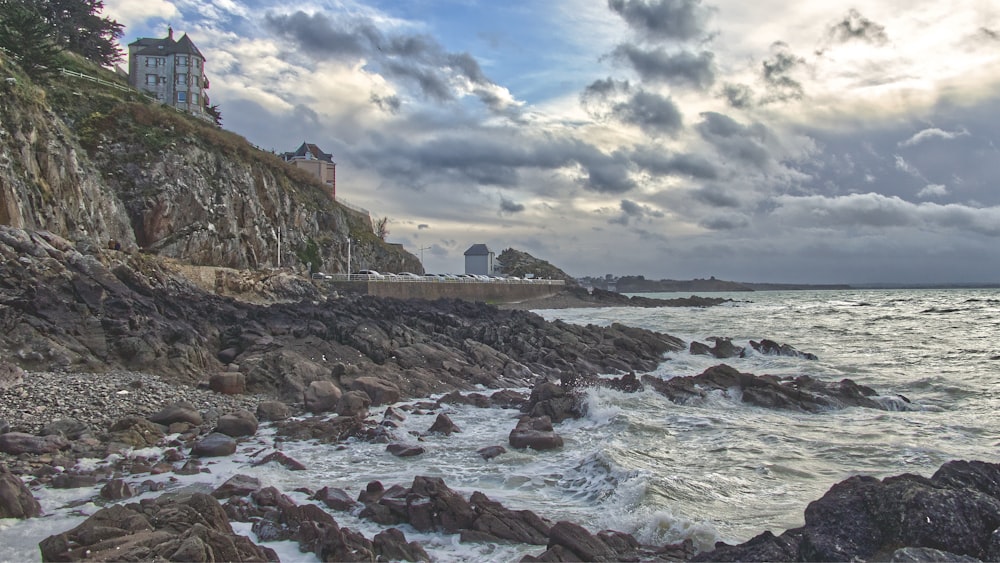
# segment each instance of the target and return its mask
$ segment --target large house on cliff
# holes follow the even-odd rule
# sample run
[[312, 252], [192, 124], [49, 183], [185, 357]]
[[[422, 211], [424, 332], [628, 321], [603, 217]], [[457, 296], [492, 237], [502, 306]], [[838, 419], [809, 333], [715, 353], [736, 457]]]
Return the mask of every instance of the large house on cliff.
[[210, 86], [204, 71], [205, 58], [186, 33], [179, 40], [175, 40], [172, 28], [168, 28], [168, 37], [159, 39], [153, 38], [141, 38], [128, 45], [129, 56], [128, 71], [129, 84], [136, 89], [143, 90], [163, 103], [205, 119], [211, 119], [205, 108], [209, 106], [209, 100], [204, 91]]
[[281, 158], [285, 161], [312, 174], [329, 187], [331, 199], [336, 200], [336, 164], [332, 159], [332, 154], [323, 152], [317, 145], [305, 142], [295, 151], [282, 153]]

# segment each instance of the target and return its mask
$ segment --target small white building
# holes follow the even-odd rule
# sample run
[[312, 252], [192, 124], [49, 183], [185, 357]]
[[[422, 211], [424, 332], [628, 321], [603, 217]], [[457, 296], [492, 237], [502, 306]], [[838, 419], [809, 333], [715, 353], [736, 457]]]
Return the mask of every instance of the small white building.
[[494, 253], [484, 244], [474, 244], [464, 253], [465, 259], [465, 274], [487, 275], [492, 276], [494, 273]]

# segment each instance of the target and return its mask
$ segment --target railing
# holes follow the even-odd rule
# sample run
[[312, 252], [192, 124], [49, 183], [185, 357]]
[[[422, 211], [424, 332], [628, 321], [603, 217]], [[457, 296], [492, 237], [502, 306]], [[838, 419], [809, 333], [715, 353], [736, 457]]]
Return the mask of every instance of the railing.
[[350, 203], [339, 197], [336, 200], [336, 202], [351, 210], [366, 216], [371, 217], [371, 215], [368, 210], [356, 205]]
[[413, 277], [384, 274], [375, 275], [371, 274], [313, 274], [313, 279], [319, 281], [347, 282], [354, 281], [400, 283], [435, 283], [458, 284], [521, 284], [544, 285], [565, 285], [565, 280], [493, 278], [489, 280], [484, 280], [464, 277], [452, 278], [443, 278], [436, 276], [423, 276]]
[[145, 93], [130, 87], [124, 86], [120, 84], [111, 82], [74, 71], [63, 68], [59, 68], [60, 74], [94, 82], [100, 85], [110, 87], [125, 92], [130, 92], [139, 94], [151, 99], [155, 99]]

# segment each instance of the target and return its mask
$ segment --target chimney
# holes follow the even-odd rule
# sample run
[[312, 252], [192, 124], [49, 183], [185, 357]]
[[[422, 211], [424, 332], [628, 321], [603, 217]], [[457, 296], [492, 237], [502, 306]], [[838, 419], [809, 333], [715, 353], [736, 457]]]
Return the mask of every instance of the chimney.
[[173, 30], [171, 26], [168, 26], [168, 38], [169, 40], [173, 40]]

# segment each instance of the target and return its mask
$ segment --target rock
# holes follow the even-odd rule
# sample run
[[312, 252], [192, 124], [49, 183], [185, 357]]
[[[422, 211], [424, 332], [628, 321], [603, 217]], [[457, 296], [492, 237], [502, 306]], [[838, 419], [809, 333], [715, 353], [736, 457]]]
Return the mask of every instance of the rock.
[[272, 462], [278, 463], [293, 471], [305, 470], [307, 466], [279, 451], [276, 451], [269, 454], [252, 465], [257, 466]]
[[615, 562], [620, 560], [619, 555], [599, 538], [590, 533], [580, 525], [565, 521], [559, 521], [549, 530], [549, 546], [560, 546], [566, 549], [576, 556], [576, 560], [594, 562]]
[[88, 427], [80, 421], [73, 418], [61, 418], [46, 425], [42, 428], [39, 434], [43, 436], [58, 435], [70, 440], [76, 440], [89, 431]]
[[818, 360], [817, 356], [813, 354], [800, 352], [790, 345], [784, 344], [779, 344], [773, 340], [764, 339], [759, 342], [751, 340], [749, 345], [760, 354], [768, 355], [798, 357], [809, 360]]
[[99, 510], [78, 526], [68, 531], [47, 537], [38, 544], [44, 561], [78, 561], [83, 560], [112, 561], [166, 560], [189, 561], [277, 561], [275, 551], [256, 545], [246, 537], [235, 534], [223, 509], [216, 499], [201, 493], [187, 495], [168, 494], [140, 503], [110, 505]]
[[227, 499], [231, 497], [244, 497], [261, 489], [261, 481], [257, 478], [241, 474], [237, 474], [230, 478], [211, 493], [212, 496], [218, 499]]
[[243, 373], [235, 372], [223, 372], [214, 374], [209, 378], [209, 388], [217, 393], [234, 395], [246, 393], [246, 378]]
[[101, 497], [108, 500], [120, 500], [130, 498], [135, 495], [135, 492], [128, 483], [121, 479], [113, 479], [104, 485], [99, 493]]
[[381, 378], [364, 376], [356, 378], [349, 386], [353, 390], [365, 392], [370, 398], [373, 406], [397, 403], [400, 398], [400, 393], [398, 388], [393, 384]]
[[960, 555], [931, 548], [923, 547], [907, 547], [905, 548], [897, 549], [888, 560], [891, 563], [978, 563], [980, 560], [976, 558], [964, 555]]
[[397, 457], [411, 457], [423, 454], [426, 450], [420, 446], [397, 443], [391, 443], [386, 447], [386, 451]]
[[739, 357], [743, 354], [743, 348], [733, 345], [730, 338], [713, 337], [714, 342], [714, 346], [711, 350], [711, 355], [719, 359], [723, 359]]
[[240, 352], [238, 348], [234, 347], [229, 347], [218, 352], [217, 358], [220, 362], [224, 364], [228, 364], [233, 363], [238, 356]]
[[805, 526], [785, 531], [780, 537], [766, 532], [738, 546], [719, 545], [715, 550], [697, 555], [694, 561], [799, 560], [885, 560], [897, 554], [904, 560], [934, 561], [939, 555], [950, 561], [960, 557], [969, 557], [981, 560], [996, 560], [1000, 554], [1000, 542], [996, 541], [996, 523], [1000, 521], [1000, 465], [976, 461], [953, 461], [945, 464], [930, 478], [906, 474], [881, 480], [865, 476], [852, 477], [835, 485], [820, 499], [809, 504], [805, 510]]
[[122, 443], [134, 448], [142, 448], [156, 445], [165, 435], [162, 427], [144, 418], [136, 416], [131, 416], [120, 420], [113, 424], [109, 431], [111, 441]]
[[425, 432], [426, 434], [437, 433], [448, 435], [452, 433], [462, 432], [451, 420], [447, 415], [442, 413], [438, 415], [431, 427]]
[[530, 448], [541, 451], [563, 447], [563, 439], [554, 432], [551, 420], [547, 416], [537, 417], [523, 416], [509, 435], [508, 439], [511, 446], [519, 449]]
[[533, 387], [528, 403], [525, 409], [532, 417], [548, 417], [552, 422], [556, 423], [569, 419], [580, 418], [583, 414], [581, 395], [575, 391], [568, 390], [561, 385], [546, 381], [543, 381]]
[[35, 517], [41, 515], [41, 506], [21, 479], [14, 475], [9, 473], [6, 466], [0, 464], [0, 519], [7, 518], [14, 518], [21, 519]]
[[692, 341], [689, 346], [689, 353], [692, 355], [711, 355], [711, 347], [703, 343], [696, 341]]
[[462, 529], [470, 529], [476, 517], [476, 515], [469, 502], [460, 495], [446, 486], [443, 479], [421, 476], [416, 476], [413, 481], [410, 491], [415, 496], [425, 498], [425, 503], [415, 499], [410, 499], [406, 501], [411, 523], [415, 528], [421, 531], [427, 531], [437, 528], [441, 528], [447, 533], [454, 533]]
[[303, 400], [306, 410], [313, 413], [320, 413], [333, 411], [343, 393], [333, 382], [322, 380], [311, 382], [308, 387], [304, 392]]
[[199, 440], [193, 447], [191, 453], [201, 457], [218, 457], [230, 455], [236, 452], [237, 444], [236, 440], [229, 436], [218, 432], [214, 432]]
[[403, 412], [396, 408], [390, 406], [384, 411], [383, 416], [383, 420], [392, 420], [401, 422], [405, 420], [406, 416]]
[[512, 511], [504, 507], [498, 502], [492, 500], [482, 493], [477, 491], [469, 498], [477, 517], [471, 528], [476, 531], [485, 533], [495, 538], [536, 545], [545, 545], [548, 541], [551, 524], [530, 511]]
[[167, 426], [176, 423], [187, 423], [197, 427], [203, 423], [203, 418], [194, 405], [186, 401], [182, 401], [168, 406], [148, 417], [150, 421]]
[[4, 434], [0, 434], [0, 452], [16, 455], [24, 453], [37, 454], [53, 453], [69, 447], [69, 443], [65, 438], [60, 435], [36, 436], [19, 432], [9, 432]]
[[313, 498], [322, 502], [329, 508], [339, 511], [351, 511], [359, 504], [354, 500], [342, 489], [336, 488], [324, 487], [314, 494]]
[[503, 446], [499, 445], [492, 446], [488, 446], [480, 449], [476, 451], [483, 459], [487, 461], [505, 453], [507, 450]]
[[364, 391], [352, 390], [342, 395], [338, 401], [335, 410], [341, 416], [365, 418], [368, 414], [372, 401]]
[[291, 416], [291, 410], [288, 405], [279, 401], [264, 401], [258, 404], [256, 415], [260, 421], [278, 421], [285, 420]]
[[240, 410], [222, 416], [218, 419], [215, 431], [235, 438], [247, 436], [253, 436], [257, 431], [259, 424], [257, 419], [254, 414], [246, 410]]
[[95, 486], [99, 481], [98, 475], [83, 473], [69, 472], [67, 473], [60, 473], [53, 476], [50, 482], [50, 486], [56, 489], [70, 489]]
[[521, 409], [528, 400], [528, 397], [522, 393], [508, 389], [505, 389], [495, 392], [489, 396], [490, 406], [495, 408], [516, 409]]
[[24, 379], [24, 371], [16, 365], [4, 361], [0, 361], [0, 389], [4, 389], [16, 386], [22, 384]]
[[407, 543], [405, 536], [398, 528], [389, 528], [375, 535], [372, 542], [375, 553], [379, 556], [379, 560], [398, 561], [409, 561], [413, 562], [422, 561], [430, 562], [431, 558], [419, 543], [415, 541]]

